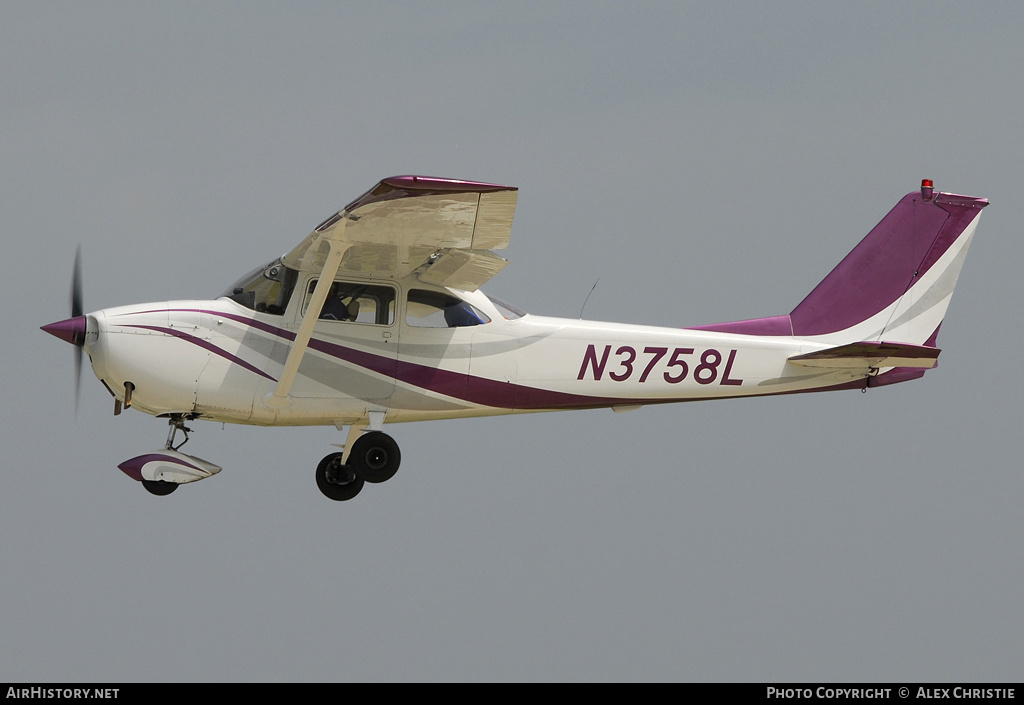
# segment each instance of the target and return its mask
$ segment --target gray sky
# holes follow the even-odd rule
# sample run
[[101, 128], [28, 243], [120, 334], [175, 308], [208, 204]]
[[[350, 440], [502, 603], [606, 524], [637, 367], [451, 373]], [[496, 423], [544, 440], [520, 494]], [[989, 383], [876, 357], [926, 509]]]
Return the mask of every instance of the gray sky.
[[[0, 3], [0, 189], [9, 266], [2, 282], [9, 342], [2, 349], [6, 403], [0, 518], [0, 681], [444, 680], [1019, 681], [1024, 654], [1020, 353], [1021, 349], [1020, 115], [1024, 113], [1024, 10], [1008, 3], [523, 3]], [[678, 326], [787, 313], [921, 177], [946, 190], [990, 198], [940, 336], [941, 366], [920, 381], [875, 390], [649, 408], [628, 414], [596, 411], [390, 426], [403, 450], [397, 478], [341, 505], [324, 499], [314, 485], [314, 466], [343, 436], [332, 428], [261, 429], [196, 422], [187, 451], [224, 466], [222, 474], [161, 499], [117, 471], [117, 463], [163, 445], [167, 424], [132, 410], [114, 419], [110, 398], [86, 367], [76, 418], [71, 348], [37, 329], [66, 315], [74, 249], [82, 245], [86, 308], [216, 295], [245, 271], [290, 249], [321, 220], [383, 177], [404, 172], [489, 181], [520, 186], [509, 265], [487, 289], [533, 312], [575, 317], [595, 279], [586, 317]]]

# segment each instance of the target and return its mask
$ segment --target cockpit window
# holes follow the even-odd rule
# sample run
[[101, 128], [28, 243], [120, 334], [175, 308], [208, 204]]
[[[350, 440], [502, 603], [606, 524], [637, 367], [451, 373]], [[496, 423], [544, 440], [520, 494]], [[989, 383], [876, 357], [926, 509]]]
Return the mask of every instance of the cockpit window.
[[278, 259], [247, 274], [230, 287], [222, 296], [229, 298], [245, 307], [259, 312], [280, 315], [284, 313], [296, 284], [297, 271], [289, 268], [282, 264], [282, 260]]
[[425, 290], [413, 289], [408, 292], [406, 316], [407, 325], [418, 327], [448, 328], [481, 325], [490, 322], [490, 318], [467, 302], [445, 293]]

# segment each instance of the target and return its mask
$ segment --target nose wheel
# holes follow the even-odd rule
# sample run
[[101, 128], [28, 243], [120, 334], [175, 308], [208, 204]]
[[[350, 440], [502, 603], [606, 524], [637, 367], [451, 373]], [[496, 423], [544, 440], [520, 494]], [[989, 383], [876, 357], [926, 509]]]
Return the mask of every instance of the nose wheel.
[[[174, 492], [180, 484], [189, 483], [207, 478], [220, 472], [220, 467], [203, 459], [180, 452], [180, 448], [188, 439], [189, 429], [184, 425], [185, 415], [173, 415], [169, 421], [171, 427], [166, 444], [162, 449], [148, 452], [125, 461], [118, 465], [119, 469], [134, 480], [139, 481], [148, 493], [158, 496], [166, 496]], [[174, 446], [174, 438], [177, 430], [181, 430], [185, 435], [185, 441]]]
[[316, 475], [317, 486], [324, 495], [335, 501], [344, 501], [355, 497], [362, 489], [365, 483], [382, 483], [394, 476], [400, 464], [401, 454], [397, 443], [388, 435], [379, 431], [370, 431], [361, 436], [352, 444], [347, 463], [343, 462], [345, 454], [337, 452], [325, 456], [317, 466]]
[[150, 493], [157, 496], [166, 496], [172, 493], [178, 488], [178, 484], [161, 480], [141, 480], [143, 487]]

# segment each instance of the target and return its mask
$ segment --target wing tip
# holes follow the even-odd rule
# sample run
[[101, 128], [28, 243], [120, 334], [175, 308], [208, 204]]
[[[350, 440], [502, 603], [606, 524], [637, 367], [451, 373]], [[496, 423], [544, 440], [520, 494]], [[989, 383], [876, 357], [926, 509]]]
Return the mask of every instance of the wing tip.
[[506, 186], [497, 184], [439, 177], [415, 175], [398, 175], [383, 179], [374, 187], [347, 205], [344, 210], [348, 212], [373, 203], [411, 196], [422, 196], [446, 193], [488, 193], [502, 191], [518, 191], [518, 187]]
[[398, 175], [382, 179], [380, 183], [397, 188], [405, 188], [413, 190], [424, 190], [479, 191], [506, 190], [519, 190], [515, 187], [485, 182], [419, 175]]

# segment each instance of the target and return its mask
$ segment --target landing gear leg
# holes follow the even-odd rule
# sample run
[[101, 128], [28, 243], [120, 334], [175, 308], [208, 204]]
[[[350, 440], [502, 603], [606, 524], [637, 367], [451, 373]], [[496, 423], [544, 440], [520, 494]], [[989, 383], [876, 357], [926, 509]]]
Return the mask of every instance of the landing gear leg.
[[397, 443], [380, 429], [384, 419], [385, 411], [370, 411], [367, 419], [351, 425], [343, 453], [333, 453], [325, 457], [317, 467], [316, 476], [317, 484], [322, 493], [333, 500], [341, 501], [350, 499], [360, 492], [365, 483], [382, 483], [394, 476], [400, 464], [401, 454]]
[[[188, 433], [192, 430], [185, 426], [185, 417], [179, 414], [171, 416], [168, 423], [170, 428], [167, 440], [164, 449], [176, 451], [189, 440]], [[161, 480], [147, 480], [143, 479], [141, 482], [144, 488], [153, 495], [160, 496], [166, 496], [175, 491], [179, 487], [178, 483]], [[186, 438], [176, 446], [173, 445], [176, 433], [180, 429]], [[131, 393], [126, 388], [126, 395]]]
[[[171, 428], [165, 446], [161, 449], [148, 452], [120, 463], [117, 467], [132, 479], [140, 482], [147, 491], [154, 495], [165, 496], [175, 491], [179, 484], [190, 483], [210, 477], [220, 472], [221, 467], [200, 458], [177, 451], [188, 439], [189, 429], [184, 425], [185, 421], [195, 419], [195, 415], [177, 414], [170, 417], [169, 424]], [[175, 434], [180, 429], [185, 435], [185, 441], [175, 446], [174, 442]]]
[[[189, 441], [188, 433], [192, 430], [185, 426], [185, 417], [179, 414], [177, 415], [172, 415], [168, 421], [170, 428], [167, 440], [165, 446], [166, 449], [178, 451], [177, 450]], [[175, 447], [173, 443], [177, 430], [181, 430], [185, 437], [183, 441]]]

